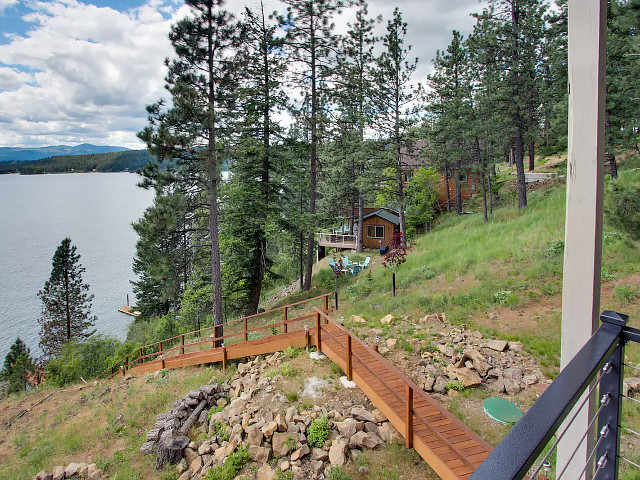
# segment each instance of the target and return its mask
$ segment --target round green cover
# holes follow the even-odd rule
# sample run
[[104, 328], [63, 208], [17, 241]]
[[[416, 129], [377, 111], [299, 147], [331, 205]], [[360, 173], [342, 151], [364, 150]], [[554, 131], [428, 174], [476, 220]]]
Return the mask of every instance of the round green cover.
[[497, 421], [505, 424], [517, 422], [523, 415], [523, 414], [519, 407], [510, 401], [503, 398], [493, 397], [485, 399], [484, 403], [484, 411], [489, 417]]

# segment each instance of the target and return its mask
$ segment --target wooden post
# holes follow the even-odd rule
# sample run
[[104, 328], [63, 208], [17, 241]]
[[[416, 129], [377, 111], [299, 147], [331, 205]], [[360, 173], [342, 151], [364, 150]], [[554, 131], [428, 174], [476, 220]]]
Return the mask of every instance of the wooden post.
[[286, 305], [283, 310], [284, 326], [284, 333], [288, 333], [288, 324], [287, 326], [288, 318], [288, 308]]
[[140, 363], [144, 363], [144, 359], [142, 358], [143, 354], [143, 351], [141, 347], [139, 350], [139, 353]]
[[162, 354], [163, 352], [163, 341], [160, 341], [159, 344], [159, 353]]
[[163, 358], [161, 358], [161, 369], [165, 369], [165, 359]]
[[125, 371], [129, 369], [129, 356], [126, 356], [125, 359]]
[[120, 367], [122, 373], [123, 379], [126, 375], [126, 370], [124, 368]]
[[328, 304], [329, 302], [328, 295], [325, 295], [324, 298], [324, 311], [327, 312], [328, 312]]
[[247, 334], [248, 326], [248, 321], [246, 317], [244, 319], [243, 325], [244, 323], [244, 340], [245, 342], [248, 341], [248, 332]]
[[184, 344], [185, 346], [185, 336], [183, 333], [181, 336], [181, 354], [184, 355], [185, 351]]
[[[561, 368], [565, 367], [596, 330], [599, 324], [601, 285], [604, 174], [606, 74], [606, 38], [607, 0], [568, 0], [568, 69], [569, 91], [568, 142], [566, 213], [562, 303], [561, 348]], [[564, 477], [589, 480], [593, 475], [593, 460], [589, 457], [594, 445], [593, 427], [585, 442], [580, 440], [594, 417], [598, 402], [595, 391], [567, 430], [558, 445], [556, 466], [559, 470], [569, 463]], [[586, 463], [591, 464], [581, 476]], [[566, 418], [574, 417], [571, 412]], [[581, 406], [583, 397], [577, 403]]]
[[413, 448], [413, 390], [407, 383], [406, 388], [406, 400], [405, 423], [405, 430], [406, 448]]
[[227, 355], [226, 347], [223, 344], [222, 349], [222, 359], [223, 373], [227, 372], [226, 371]]
[[352, 381], [352, 340], [351, 335], [348, 334], [347, 337], [346, 358], [346, 362], [347, 366], [346, 371], [347, 380]]
[[321, 344], [321, 328], [320, 313], [316, 312], [316, 326], [317, 346], [317, 350], [318, 354], [322, 353]]
[[378, 351], [378, 346], [376, 343], [373, 348], [373, 349], [376, 353], [380, 353]]
[[111, 370], [111, 376], [115, 375], [114, 374], [114, 368], [112, 365]]

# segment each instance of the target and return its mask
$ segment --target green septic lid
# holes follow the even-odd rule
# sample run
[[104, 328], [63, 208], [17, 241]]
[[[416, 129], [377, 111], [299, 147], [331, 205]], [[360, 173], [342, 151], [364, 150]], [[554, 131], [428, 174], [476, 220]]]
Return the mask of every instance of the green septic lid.
[[484, 411], [489, 417], [504, 424], [513, 423], [517, 422], [523, 415], [523, 414], [519, 407], [510, 401], [503, 398], [493, 397], [485, 399], [484, 403]]

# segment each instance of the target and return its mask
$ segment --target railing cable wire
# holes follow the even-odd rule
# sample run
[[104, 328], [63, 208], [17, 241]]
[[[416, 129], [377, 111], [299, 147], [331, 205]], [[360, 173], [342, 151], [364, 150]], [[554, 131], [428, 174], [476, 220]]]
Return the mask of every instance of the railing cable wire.
[[622, 456], [618, 456], [618, 458], [640, 469], [640, 464], [638, 464]]
[[[557, 438], [545, 456], [540, 462], [537, 468], [530, 476], [530, 478], [535, 479], [547, 460], [555, 449], [566, 433], [571, 425], [586, 403], [588, 401], [591, 394], [599, 385], [603, 377], [601, 374], [597, 381], [592, 385], [584, 399], [571, 418], [562, 432]], [[604, 375], [610, 371], [610, 363], [606, 363], [602, 369]]]
[[640, 368], [629, 364], [623, 363], [622, 364], [623, 366], [639, 371], [640, 371]]
[[640, 433], [626, 427], [622, 425], [619, 425], [619, 427], [627, 431], [628, 432], [637, 436], [640, 437]]
[[[585, 465], [580, 474], [577, 478], [579, 479], [582, 478], [587, 469], [590, 465], [590, 463], [600, 444], [603, 439], [608, 435], [609, 431], [609, 425], [607, 424], [600, 431], [598, 440], [590, 453], [586, 461]], [[606, 453], [598, 462], [598, 470], [595, 472], [594, 479], [597, 474], [599, 470], [603, 467], [606, 462]], [[557, 480], [561, 480], [560, 479], [562, 475], [560, 475]]]
[[622, 394], [621, 393], [621, 397], [625, 398], [633, 402], [640, 404], [640, 400], [638, 400], [629, 396]]
[[591, 430], [603, 408], [609, 403], [610, 395], [607, 393], [602, 397], [600, 406], [593, 417], [588, 426], [585, 432], [576, 446], [562, 470], [560, 474], [558, 475], [556, 480], [560, 480], [570, 464], [578, 450]]

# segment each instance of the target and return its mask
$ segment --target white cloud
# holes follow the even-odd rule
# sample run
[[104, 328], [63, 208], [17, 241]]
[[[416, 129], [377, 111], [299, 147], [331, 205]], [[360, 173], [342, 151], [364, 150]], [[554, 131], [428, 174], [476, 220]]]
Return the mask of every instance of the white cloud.
[[0, 0], [0, 14], [2, 14], [5, 9], [10, 6], [16, 5], [18, 2], [18, 0]]
[[[147, 124], [145, 106], [167, 96], [163, 88], [165, 74], [164, 59], [173, 53], [167, 36], [171, 23], [188, 13], [188, 9], [181, 0], [148, 0], [143, 6], [124, 12], [82, 3], [76, 0], [31, 0], [28, 4], [32, 11], [23, 18], [33, 26], [26, 34], [9, 36], [9, 43], [0, 46], [0, 146], [36, 146], [60, 143], [82, 143], [115, 144], [138, 148], [144, 147], [134, 135]], [[468, 13], [481, 10], [484, 3], [477, 0], [460, 0], [445, 2], [441, 0], [370, 0], [369, 12], [373, 15], [383, 14], [385, 21], [380, 25], [378, 34], [384, 33], [386, 22], [396, 5], [400, 8], [408, 25], [407, 43], [413, 45], [412, 54], [421, 58], [414, 80], [423, 82], [431, 69], [431, 61], [437, 49], [446, 49], [453, 28], [469, 34], [474, 24]], [[231, 0], [225, 6], [239, 17], [245, 2]], [[335, 18], [337, 30], [344, 32], [351, 17], [344, 15]], [[267, 11], [285, 9], [275, 0], [267, 0]], [[18, 0], [0, 0], [0, 10], [14, 4]], [[246, 4], [255, 5], [255, 0], [247, 0]]]
[[[74, 0], [40, 1], [32, 3], [33, 12], [24, 17], [35, 26], [25, 35], [13, 38], [9, 44], [0, 45], [0, 61], [9, 67], [0, 68], [0, 80], [5, 91], [0, 92], [0, 104], [4, 113], [0, 119], [0, 145], [34, 145], [73, 142], [116, 143], [133, 147], [142, 147], [135, 137], [135, 132], [141, 129], [146, 121], [145, 106], [163, 96], [164, 58], [172, 52], [167, 36], [172, 20], [164, 20], [155, 2], [124, 13], [111, 9], [82, 4]], [[172, 9], [173, 14], [182, 15], [185, 10]], [[18, 71], [26, 69], [36, 72], [28, 75]], [[18, 65], [23, 68], [9, 68]]]

